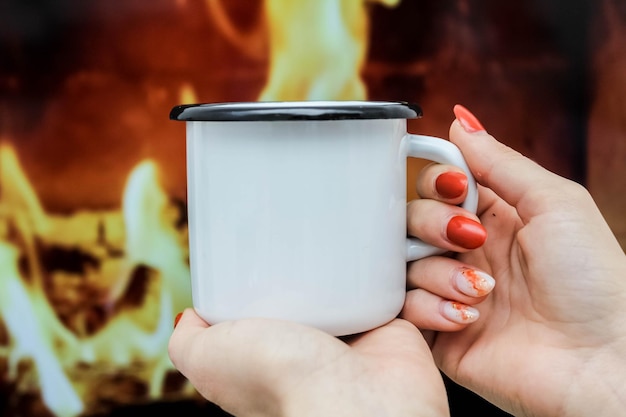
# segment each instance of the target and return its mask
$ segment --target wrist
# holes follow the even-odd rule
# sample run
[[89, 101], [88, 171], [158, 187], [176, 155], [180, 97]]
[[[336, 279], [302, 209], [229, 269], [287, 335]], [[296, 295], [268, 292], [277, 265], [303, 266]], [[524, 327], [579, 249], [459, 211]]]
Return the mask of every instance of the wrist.
[[443, 401], [438, 401], [419, 403], [404, 398], [395, 400], [387, 399], [381, 399], [378, 394], [373, 392], [368, 395], [357, 392], [349, 386], [342, 389], [322, 394], [291, 398], [283, 403], [281, 417], [311, 417], [323, 415], [338, 417], [391, 417], [402, 416], [425, 417], [450, 417], [446, 396]]
[[[392, 383], [379, 385], [365, 376], [347, 373], [345, 379], [335, 377], [328, 379], [321, 378], [317, 381], [310, 380], [282, 396], [281, 417], [312, 417], [321, 416], [346, 417], [394, 417], [401, 416], [424, 417], [450, 417], [447, 398], [443, 381], [436, 381], [430, 386], [422, 389], [422, 395], [416, 395], [414, 386], [402, 385]], [[425, 391], [433, 391], [426, 395]]]
[[626, 343], [622, 343], [618, 350], [615, 345], [599, 349], [592, 354], [585, 355], [585, 359], [581, 360], [579, 369], [574, 373], [573, 382], [567, 394], [564, 398], [563, 409], [559, 416], [583, 417], [592, 415], [603, 416], [623, 415], [626, 409], [626, 358], [622, 352], [626, 352]]

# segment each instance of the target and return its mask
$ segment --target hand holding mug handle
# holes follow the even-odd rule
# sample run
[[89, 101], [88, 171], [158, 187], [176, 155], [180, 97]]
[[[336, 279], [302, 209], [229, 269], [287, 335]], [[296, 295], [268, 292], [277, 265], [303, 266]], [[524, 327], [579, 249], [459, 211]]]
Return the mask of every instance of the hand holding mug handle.
[[[467, 195], [461, 207], [476, 214], [478, 202], [478, 192], [476, 182], [460, 150], [452, 143], [444, 139], [431, 136], [411, 134], [407, 134], [404, 139], [405, 140], [406, 152], [408, 157], [420, 158], [430, 160], [438, 163], [454, 165], [462, 169], [467, 176], [468, 184], [468, 188]], [[428, 244], [417, 238], [407, 238], [406, 247], [406, 261], [412, 261], [436, 254], [445, 253], [444, 249]]]

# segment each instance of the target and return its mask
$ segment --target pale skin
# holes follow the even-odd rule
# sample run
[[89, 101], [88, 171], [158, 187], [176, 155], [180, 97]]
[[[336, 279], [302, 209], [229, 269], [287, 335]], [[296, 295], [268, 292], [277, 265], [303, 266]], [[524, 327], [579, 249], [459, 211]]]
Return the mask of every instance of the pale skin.
[[[409, 270], [409, 286], [425, 288], [429, 294], [409, 293], [408, 298], [450, 294], [441, 291], [441, 282], [435, 284], [457, 261], [472, 265], [495, 277], [497, 284], [490, 296], [478, 306], [482, 319], [458, 332], [437, 333], [431, 336], [433, 354], [439, 367], [454, 380], [476, 392], [510, 413], [519, 416], [558, 416], [621, 415], [626, 404], [626, 257], [587, 191], [579, 185], [550, 173], [516, 152], [496, 142], [485, 130], [467, 134], [458, 122], [453, 122], [449, 138], [461, 148], [481, 187], [478, 216], [490, 235], [482, 248], [461, 254], [456, 259], [430, 258], [414, 263]], [[405, 311], [404, 316], [420, 326], [419, 311]]]
[[[170, 355], [174, 364], [207, 399], [238, 416], [299, 416], [316, 415], [351, 416], [449, 416], [445, 389], [438, 370], [512, 414], [519, 416], [620, 416], [626, 404], [626, 257], [585, 188], [551, 173], [497, 141], [484, 130], [467, 129], [456, 119], [450, 127], [450, 140], [460, 148], [481, 188], [477, 216], [455, 206], [464, 198], [441, 199], [434, 185], [438, 174], [457, 168], [433, 164], [423, 170], [418, 180], [418, 193], [422, 198], [410, 204], [407, 211], [409, 233], [437, 246], [460, 253], [454, 256], [434, 256], [410, 263], [407, 276], [408, 295], [400, 318], [380, 328], [351, 338], [337, 339], [320, 331], [293, 323], [259, 319], [208, 325], [188, 308], [171, 336]], [[489, 233], [482, 247], [470, 251], [447, 240], [445, 229], [449, 219], [458, 214], [480, 221]], [[497, 284], [472, 294], [458, 282], [459, 272], [468, 267], [492, 276]], [[481, 315], [452, 321], [442, 306], [450, 300], [475, 308]]]

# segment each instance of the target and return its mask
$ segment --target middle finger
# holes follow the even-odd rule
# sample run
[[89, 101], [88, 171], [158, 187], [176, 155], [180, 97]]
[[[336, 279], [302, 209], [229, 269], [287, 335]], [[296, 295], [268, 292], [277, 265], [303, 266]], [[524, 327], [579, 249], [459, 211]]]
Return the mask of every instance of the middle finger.
[[480, 247], [486, 241], [487, 233], [476, 215], [460, 207], [429, 199], [418, 199], [407, 203], [407, 230], [409, 234], [418, 238], [425, 242], [443, 249], [458, 252], [463, 252]]

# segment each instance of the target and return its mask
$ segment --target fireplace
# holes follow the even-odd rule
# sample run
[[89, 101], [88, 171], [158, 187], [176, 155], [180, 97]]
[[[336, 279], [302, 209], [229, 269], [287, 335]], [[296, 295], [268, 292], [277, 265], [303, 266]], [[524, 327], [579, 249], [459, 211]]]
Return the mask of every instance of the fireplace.
[[[408, 123], [413, 132], [446, 137], [454, 103], [466, 104], [494, 135], [560, 174], [592, 187], [621, 242], [626, 242], [625, 199], [615, 196], [615, 186], [625, 187], [624, 172], [623, 126], [624, 110], [613, 98], [626, 88], [625, 64], [623, 24], [626, 12], [617, 0], [581, 1], [574, 12], [566, 1], [518, 3], [470, 0], [168, 0], [111, 2], [106, 0], [38, 0], [25, 4], [19, 0], [7, 0], [0, 8], [0, 336], [0, 413], [7, 416], [105, 416], [166, 409], [191, 415], [210, 412], [222, 415], [217, 407], [206, 403], [171, 365], [165, 350], [175, 314], [190, 304], [187, 242], [184, 125], [167, 120], [171, 106], [182, 103], [224, 101], [350, 99], [418, 101], [424, 109], [424, 118]], [[483, 404], [450, 384], [453, 413], [455, 404]], [[415, 177], [423, 162], [410, 160], [408, 176]], [[417, 197], [409, 178], [408, 198]]]

